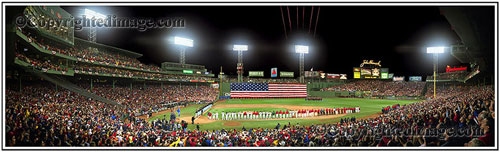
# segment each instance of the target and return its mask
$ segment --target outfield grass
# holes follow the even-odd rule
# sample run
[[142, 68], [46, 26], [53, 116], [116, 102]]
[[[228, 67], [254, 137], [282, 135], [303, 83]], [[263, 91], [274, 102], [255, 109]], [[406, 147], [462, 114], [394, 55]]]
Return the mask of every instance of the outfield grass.
[[[349, 114], [345, 116], [332, 119], [299, 119], [277, 120], [246, 121], [217, 121], [212, 123], [200, 124], [200, 129], [204, 130], [227, 129], [235, 129], [240, 130], [244, 126], [247, 128], [274, 128], [279, 123], [282, 125], [288, 125], [289, 122], [294, 125], [298, 123], [301, 125], [308, 125], [317, 124], [334, 123], [338, 122], [342, 118], [349, 118], [353, 117], [360, 118], [381, 112], [382, 107], [393, 106], [391, 105], [399, 104], [403, 105], [422, 101], [420, 100], [399, 100], [377, 99], [340, 98], [324, 98], [328, 101], [306, 101], [303, 99], [231, 99], [227, 100], [223, 103], [218, 103], [215, 105], [236, 104], [267, 104], [290, 105], [300, 105], [330, 108], [351, 107], [355, 107], [360, 106], [361, 113]], [[250, 111], [269, 111], [284, 110], [286, 109], [265, 107], [266, 108], [235, 108], [213, 109], [209, 110], [212, 112], [217, 112], [221, 113], [222, 111], [227, 112]], [[203, 105], [197, 105], [181, 110], [181, 113], [192, 113]], [[241, 126], [237, 126], [233, 127], [222, 125], [227, 122], [238, 122], [244, 124]], [[189, 124], [188, 129], [193, 129], [197, 126]], [[157, 117], [161, 118], [164, 116], [159, 116]]]

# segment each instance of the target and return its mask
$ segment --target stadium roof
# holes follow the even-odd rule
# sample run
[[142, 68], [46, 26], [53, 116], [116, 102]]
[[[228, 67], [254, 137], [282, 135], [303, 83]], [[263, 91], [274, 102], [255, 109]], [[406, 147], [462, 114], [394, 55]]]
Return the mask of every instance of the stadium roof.
[[90, 46], [98, 47], [106, 49], [109, 51], [113, 51], [117, 53], [123, 54], [127, 56], [135, 58], [140, 58], [138, 57], [144, 56], [142, 54], [138, 53], [123, 49], [112, 46], [91, 42], [90, 41], [75, 37], [75, 44], [79, 43]]
[[[441, 7], [440, 9], [442, 14], [444, 15], [452, 27], [453, 30], [455, 31], [462, 41], [463, 45], [462, 46], [458, 45], [456, 49], [452, 50], [452, 55], [456, 57], [459, 61], [465, 63], [470, 62], [474, 62], [478, 63], [482, 67], [484, 68], [489, 64], [484, 62], [494, 63], [490, 61], [485, 60], [484, 56], [492, 56], [494, 43], [493, 42], [493, 32], [489, 31], [493, 28], [493, 24], [489, 24], [493, 18], [493, 12], [490, 12], [490, 10], [479, 7]], [[487, 67], [490, 69], [491, 67]]]

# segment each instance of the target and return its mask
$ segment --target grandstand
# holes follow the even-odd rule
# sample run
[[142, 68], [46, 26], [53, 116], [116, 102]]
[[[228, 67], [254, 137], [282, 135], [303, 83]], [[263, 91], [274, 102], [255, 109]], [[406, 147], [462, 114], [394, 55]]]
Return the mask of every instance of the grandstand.
[[[98, 43], [75, 37], [72, 32], [50, 31], [8, 24], [7, 29], [5, 112], [5, 144], [8, 148], [29, 146], [50, 147], [249, 147], [387, 147], [450, 147], [465, 146], [490, 148], [495, 146], [495, 93], [493, 73], [486, 65], [493, 64], [489, 59], [478, 58], [478, 53], [469, 58], [462, 49], [454, 56], [470, 66], [469, 70], [439, 73], [437, 78], [436, 98], [432, 88], [434, 77], [428, 75], [425, 80], [399, 80], [381, 76], [389, 73], [387, 68], [381, 68], [380, 62], [367, 62], [375, 65], [366, 66], [348, 65], [360, 70], [370, 70], [370, 74], [347, 79], [347, 75], [308, 70], [304, 80], [290, 76], [278, 77], [248, 76], [239, 81], [235, 75], [224, 75], [222, 71], [218, 78], [209, 68], [214, 66], [166, 62], [162, 62], [160, 66], [138, 60], [143, 54], [121, 48]], [[9, 10], [9, 14], [35, 15], [37, 20], [45, 17], [58, 18], [50, 11], [55, 11], [65, 17], [73, 16], [58, 6], [28, 6]], [[470, 134], [458, 136], [454, 130], [471, 131]]]

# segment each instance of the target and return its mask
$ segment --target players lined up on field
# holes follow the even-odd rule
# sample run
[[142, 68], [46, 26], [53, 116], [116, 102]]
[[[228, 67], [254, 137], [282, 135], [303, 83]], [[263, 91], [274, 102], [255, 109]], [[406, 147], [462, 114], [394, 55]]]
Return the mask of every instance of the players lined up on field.
[[211, 120], [236, 120], [255, 119], [271, 119], [294, 118], [299, 118], [312, 117], [324, 115], [335, 115], [339, 114], [360, 113], [360, 107], [356, 107], [352, 108], [335, 108], [307, 110], [287, 111], [262, 112], [221, 112], [220, 119], [219, 118], [219, 112], [213, 113], [209, 112], [207, 117]]

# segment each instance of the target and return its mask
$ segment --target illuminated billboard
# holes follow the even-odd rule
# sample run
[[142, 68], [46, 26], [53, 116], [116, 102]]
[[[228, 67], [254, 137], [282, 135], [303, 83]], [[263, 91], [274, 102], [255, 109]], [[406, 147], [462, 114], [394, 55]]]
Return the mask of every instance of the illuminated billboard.
[[381, 68], [380, 71], [381, 76], [380, 74], [381, 78], [382, 79], [389, 79], [389, 73], [387, 72], [389, 72], [388, 68]]
[[277, 77], [278, 73], [277, 75], [277, 68], [271, 68], [271, 77]]
[[320, 77], [320, 73], [322, 73], [322, 71], [304, 71], [305, 73], [305, 77]]
[[422, 76], [410, 76], [409, 79], [409, 81], [422, 81]]
[[376, 77], [380, 76], [380, 69], [378, 68], [373, 68], [372, 71], [372, 76]]
[[328, 73], [327, 76], [328, 79], [340, 79], [340, 74], [334, 74]]
[[467, 67], [454, 67], [452, 68], [449, 66], [446, 67], [446, 72], [462, 71], [466, 71], [467, 69]]
[[381, 79], [388, 79], [388, 73], [381, 73]]
[[363, 68], [361, 70], [361, 75], [367, 76], [365, 75], [371, 76], [372, 74], [372, 73], [371, 69]]
[[360, 79], [360, 72], [354, 72], [354, 76], [352, 76], [356, 79]]
[[403, 76], [394, 76], [393, 79], [393, 81], [404, 81], [405, 77]]
[[280, 71], [280, 77], [294, 77], [294, 72], [290, 72]]
[[189, 74], [193, 74], [193, 70], [183, 70], [183, 73]]
[[389, 72], [388, 74], [389, 69], [388, 68], [368, 67], [363, 67], [365, 68], [359, 67], [354, 67], [353, 70], [353, 78], [358, 79], [389, 79]]
[[394, 73], [389, 73], [388, 75], [388, 79], [392, 79], [394, 75]]
[[347, 74], [340, 74], [340, 79], [346, 80], [347, 78]]
[[264, 71], [249, 71], [249, 77], [264, 77]]

